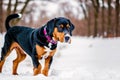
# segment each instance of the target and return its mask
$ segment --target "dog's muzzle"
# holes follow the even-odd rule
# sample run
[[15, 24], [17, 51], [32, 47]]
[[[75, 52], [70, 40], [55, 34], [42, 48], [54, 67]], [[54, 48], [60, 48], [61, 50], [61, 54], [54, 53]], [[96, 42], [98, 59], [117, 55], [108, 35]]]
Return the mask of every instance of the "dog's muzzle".
[[64, 39], [65, 43], [69, 43], [70, 45], [71, 41], [71, 36], [69, 34], [65, 34], [65, 35]]

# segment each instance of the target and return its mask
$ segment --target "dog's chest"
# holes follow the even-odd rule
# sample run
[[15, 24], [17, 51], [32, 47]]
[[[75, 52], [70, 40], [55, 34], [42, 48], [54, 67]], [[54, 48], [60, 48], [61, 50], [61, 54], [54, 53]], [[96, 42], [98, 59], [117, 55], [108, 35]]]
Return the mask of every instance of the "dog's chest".
[[47, 58], [50, 54], [50, 53], [53, 51], [49, 49], [51, 48], [44, 47], [45, 49], [44, 50], [45, 52], [42, 56], [42, 58]]
[[39, 59], [43, 58], [47, 58], [49, 56], [53, 56], [56, 50], [55, 48], [55, 50], [51, 50], [50, 48], [43, 46], [45, 47], [42, 47], [38, 45], [36, 45], [36, 51]]

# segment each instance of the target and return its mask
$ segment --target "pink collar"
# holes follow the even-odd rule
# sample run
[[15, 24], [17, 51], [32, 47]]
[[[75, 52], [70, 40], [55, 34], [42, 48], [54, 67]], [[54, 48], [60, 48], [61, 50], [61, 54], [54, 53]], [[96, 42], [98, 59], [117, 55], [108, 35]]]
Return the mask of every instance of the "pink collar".
[[53, 44], [57, 44], [57, 41], [55, 41], [52, 39], [51, 38], [47, 33], [46, 26], [44, 27], [44, 31], [43, 31], [46, 38], [49, 43]]

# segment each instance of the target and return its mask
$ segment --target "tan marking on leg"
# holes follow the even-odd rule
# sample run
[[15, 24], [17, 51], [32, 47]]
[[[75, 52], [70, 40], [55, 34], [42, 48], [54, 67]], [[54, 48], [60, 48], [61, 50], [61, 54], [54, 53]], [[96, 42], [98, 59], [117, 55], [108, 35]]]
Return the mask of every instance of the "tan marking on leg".
[[4, 59], [5, 60], [0, 61], [0, 74], [2, 71], [2, 69], [6, 59], [9, 55], [12, 50], [9, 50], [6, 55]]
[[13, 62], [13, 75], [17, 75], [17, 70], [19, 63], [25, 59], [26, 58], [26, 54], [25, 54], [18, 48], [16, 49], [15, 49], [17, 53], [17, 57]]
[[56, 51], [56, 49], [54, 50], [51, 52], [50, 51], [50, 55], [45, 59], [45, 65], [43, 70], [42, 73], [43, 74], [46, 76], [48, 76], [49, 67], [51, 58], [55, 53]]
[[37, 68], [33, 68], [34, 74], [34, 76], [40, 74], [41, 73], [41, 69], [42, 67], [40, 63], [39, 66]]
[[36, 45], [36, 50], [38, 57], [38, 59], [41, 59], [42, 55], [46, 54], [45, 53], [45, 48], [38, 45]]
[[[43, 54], [45, 53], [45, 48], [38, 45], [36, 45], [36, 50], [38, 59], [41, 59]], [[42, 67], [40, 63], [38, 67], [33, 69], [34, 73], [34, 75], [40, 74], [41, 73], [41, 69]]]
[[45, 59], [45, 65], [43, 70], [42, 73], [43, 74], [46, 76], [48, 76], [48, 72], [49, 68], [50, 57], [49, 57]]
[[13, 70], [12, 74], [15, 75], [19, 75], [17, 73], [17, 69], [20, 62], [24, 60], [26, 57], [26, 55], [22, 49], [19, 45], [20, 44], [14, 43], [13, 43], [11, 47], [11, 49], [15, 49], [17, 54], [17, 58], [13, 61]]
[[17, 53], [17, 57], [13, 62], [13, 74], [16, 75], [17, 75], [17, 69], [18, 65], [21, 61], [25, 59], [26, 55], [26, 53], [25, 55], [22, 49], [19, 45], [18, 43], [14, 42], [13, 42], [11, 46], [10, 47], [10, 48], [5, 57], [4, 60], [0, 61], [0, 72], [2, 72], [2, 68], [4, 63], [6, 59], [9, 55], [13, 49], [15, 49]]
[[5, 61], [5, 60], [1, 61], [0, 62], [0, 74], [2, 72], [2, 68]]

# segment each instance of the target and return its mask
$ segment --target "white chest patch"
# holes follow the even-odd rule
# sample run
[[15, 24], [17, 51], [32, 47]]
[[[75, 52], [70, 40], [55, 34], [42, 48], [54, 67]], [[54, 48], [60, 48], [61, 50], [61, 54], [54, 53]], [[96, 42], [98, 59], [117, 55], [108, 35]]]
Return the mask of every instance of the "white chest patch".
[[44, 60], [45, 59], [50, 55], [50, 52], [53, 51], [49, 49], [51, 48], [45, 47], [45, 52], [46, 52], [43, 56]]

